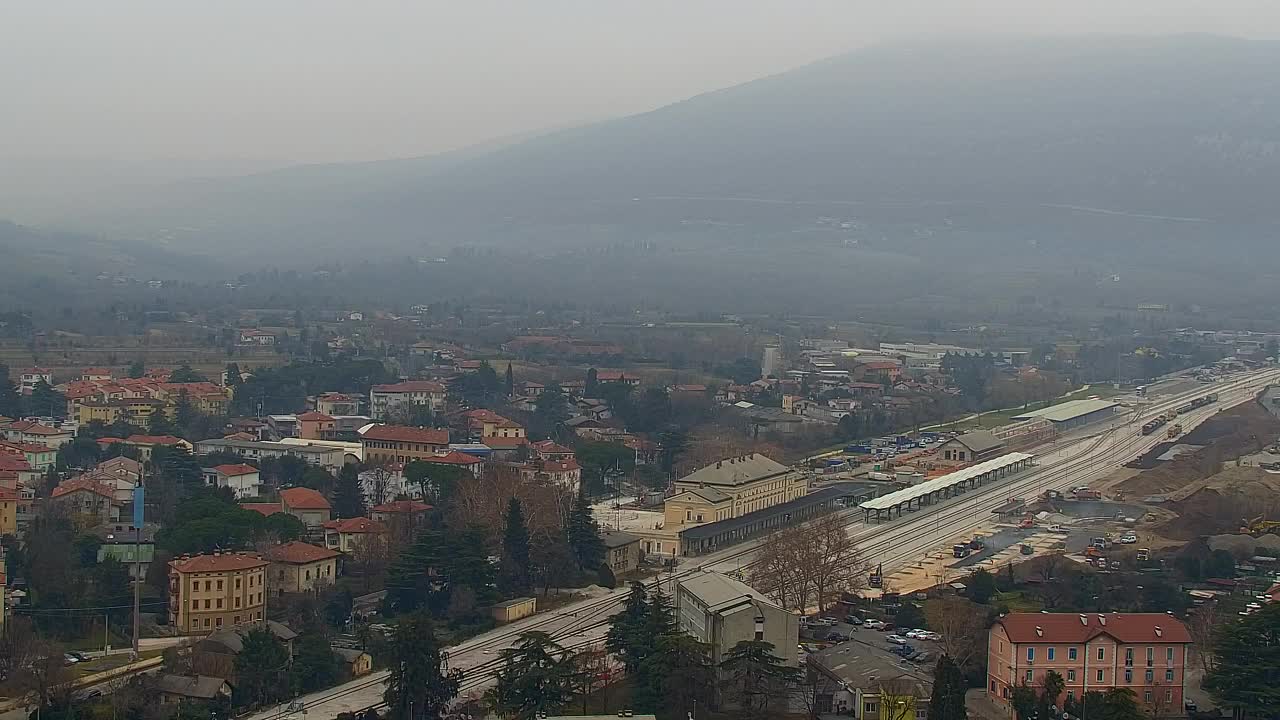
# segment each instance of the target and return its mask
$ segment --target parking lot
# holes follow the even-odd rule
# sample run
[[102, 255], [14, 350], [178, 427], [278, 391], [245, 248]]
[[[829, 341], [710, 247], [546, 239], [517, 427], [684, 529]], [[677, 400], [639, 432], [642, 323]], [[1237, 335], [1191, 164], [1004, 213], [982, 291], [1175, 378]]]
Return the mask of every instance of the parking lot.
[[822, 618], [823, 621], [833, 621], [830, 625], [802, 625], [800, 635], [800, 657], [802, 665], [807, 654], [846, 643], [855, 643], [887, 653], [897, 659], [906, 660], [925, 666], [936, 661], [938, 655], [937, 636], [915, 637], [916, 629], [904, 628], [894, 628], [891, 623], [886, 625], [887, 629], [876, 629], [877, 621], [868, 620], [872, 625], [850, 623], [832, 618]]

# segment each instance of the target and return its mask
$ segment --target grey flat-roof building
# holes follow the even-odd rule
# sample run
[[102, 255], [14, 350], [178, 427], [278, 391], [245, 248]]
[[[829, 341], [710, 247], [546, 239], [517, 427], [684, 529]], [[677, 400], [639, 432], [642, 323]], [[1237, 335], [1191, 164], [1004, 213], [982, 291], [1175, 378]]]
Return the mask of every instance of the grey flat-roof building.
[[1027, 412], [1010, 418], [1016, 422], [1027, 421], [1042, 418], [1051, 422], [1056, 430], [1063, 431], [1102, 420], [1113, 416], [1119, 403], [1100, 399], [1085, 399], [1062, 403], [1038, 410]]
[[701, 571], [679, 581], [675, 593], [676, 617], [681, 630], [711, 646], [712, 662], [718, 665], [725, 654], [741, 641], [763, 640], [773, 645], [775, 654], [793, 667], [798, 665], [797, 647], [799, 635], [799, 621], [797, 616], [775, 604], [760, 592], [743, 583], [720, 573]]

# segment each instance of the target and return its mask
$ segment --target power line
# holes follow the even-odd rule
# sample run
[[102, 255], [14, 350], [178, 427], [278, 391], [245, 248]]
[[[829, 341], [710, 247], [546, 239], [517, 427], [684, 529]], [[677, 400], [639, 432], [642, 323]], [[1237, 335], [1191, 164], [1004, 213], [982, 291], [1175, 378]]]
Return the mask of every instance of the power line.
[[[12, 612], [16, 613], [35, 614], [41, 613], [78, 612], [100, 612], [109, 610], [128, 609], [133, 609], [133, 603], [123, 605], [90, 607], [74, 608], [76, 607], [58, 608], [30, 608], [18, 607], [12, 608]], [[146, 606], [167, 605], [169, 601], [163, 600], [140, 603], [140, 605]]]

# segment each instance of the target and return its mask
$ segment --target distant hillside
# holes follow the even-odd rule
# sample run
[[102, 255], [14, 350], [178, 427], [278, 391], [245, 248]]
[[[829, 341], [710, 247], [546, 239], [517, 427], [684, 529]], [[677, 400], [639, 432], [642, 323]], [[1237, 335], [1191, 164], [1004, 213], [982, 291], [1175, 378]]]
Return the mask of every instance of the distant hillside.
[[[184, 185], [112, 218], [107, 231], [147, 240], [164, 239], [175, 247], [216, 248], [229, 259], [307, 264], [332, 255], [434, 256], [465, 245], [508, 248], [545, 257], [639, 243], [681, 256], [676, 264], [702, 279], [708, 267], [732, 279], [779, 261], [814, 268], [814, 281], [853, 287], [865, 280], [880, 292], [940, 271], [986, 273], [989, 289], [1077, 294], [1114, 275], [1147, 284], [1129, 291], [1136, 297], [1186, 285], [1253, 259], [1251, 283], [1277, 268], [1269, 256], [1280, 208], [1274, 199], [1280, 176], [1280, 44], [1202, 36], [1151, 38], [1092, 36], [1022, 40], [987, 38], [867, 49], [638, 115], [549, 134], [504, 147], [402, 162], [304, 168], [241, 179]], [[1065, 263], [1077, 263], [1063, 282], [1034, 277], [1067, 271]]]

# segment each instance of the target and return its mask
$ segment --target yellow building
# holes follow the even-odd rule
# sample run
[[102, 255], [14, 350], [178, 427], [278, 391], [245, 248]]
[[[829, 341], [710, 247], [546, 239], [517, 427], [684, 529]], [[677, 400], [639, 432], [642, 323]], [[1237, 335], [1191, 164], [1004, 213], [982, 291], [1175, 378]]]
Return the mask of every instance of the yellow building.
[[79, 403], [77, 417], [78, 421], [82, 424], [98, 421], [109, 424], [119, 421], [124, 421], [139, 427], [147, 427], [151, 417], [156, 413], [163, 412], [172, 418], [173, 410], [167, 407], [165, 401], [149, 398], [122, 398], [109, 400], [85, 400]]
[[294, 541], [270, 547], [262, 554], [271, 563], [268, 575], [269, 594], [275, 596], [287, 593], [300, 593], [318, 589], [334, 583], [337, 573], [337, 558], [341, 555], [337, 551], [298, 541]]
[[216, 553], [182, 557], [169, 562], [169, 620], [174, 629], [186, 634], [207, 634], [242, 623], [262, 621], [265, 615], [267, 561], [251, 553]]
[[19, 493], [13, 489], [0, 487], [0, 535], [12, 535], [17, 533], [17, 510], [19, 502]]
[[808, 489], [807, 479], [803, 474], [761, 454], [753, 454], [723, 460], [702, 468], [675, 482], [675, 495], [667, 499], [664, 508], [664, 526], [669, 529], [684, 525], [693, 525], [730, 519], [805, 496]]

